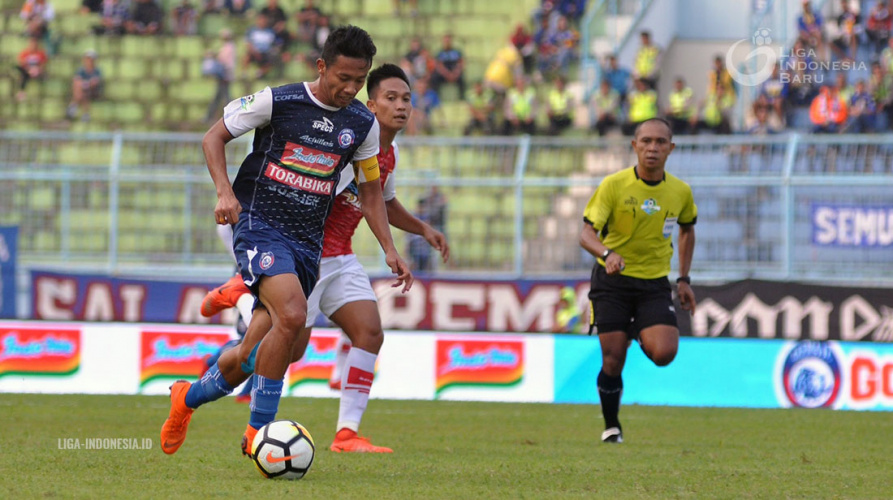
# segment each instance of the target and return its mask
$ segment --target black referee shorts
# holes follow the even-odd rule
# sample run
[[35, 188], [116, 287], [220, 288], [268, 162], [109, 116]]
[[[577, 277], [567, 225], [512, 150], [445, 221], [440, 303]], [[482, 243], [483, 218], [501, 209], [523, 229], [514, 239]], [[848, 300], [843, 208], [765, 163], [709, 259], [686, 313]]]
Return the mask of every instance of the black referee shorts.
[[598, 333], [625, 331], [630, 338], [637, 338], [642, 329], [656, 325], [678, 326], [675, 309], [673, 304], [671, 287], [667, 277], [652, 279], [642, 279], [620, 275], [608, 275], [602, 265], [596, 263], [591, 276], [591, 288], [589, 294], [591, 308], [590, 323], [590, 334], [594, 331]]

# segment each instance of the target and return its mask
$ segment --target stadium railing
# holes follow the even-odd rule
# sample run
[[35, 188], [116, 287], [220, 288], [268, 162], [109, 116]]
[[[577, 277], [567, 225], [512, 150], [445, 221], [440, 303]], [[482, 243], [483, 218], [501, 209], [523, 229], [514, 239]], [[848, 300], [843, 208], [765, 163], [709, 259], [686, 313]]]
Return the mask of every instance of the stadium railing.
[[[893, 144], [887, 135], [817, 136], [794, 134], [768, 137], [724, 136], [678, 137], [667, 168], [692, 186], [699, 213], [693, 271], [701, 282], [751, 278], [892, 285], [893, 194]], [[213, 216], [216, 195], [204, 164], [199, 135], [106, 133], [90, 134], [0, 132], [0, 225], [20, 226], [19, 255], [21, 267], [149, 276], [172, 273], [195, 278], [226, 276], [233, 265], [216, 235]], [[457, 138], [409, 137], [400, 138], [399, 197], [407, 208], [417, 212], [420, 200], [436, 185], [446, 201], [445, 231], [453, 248], [450, 262], [436, 266], [439, 274], [459, 275], [585, 277], [593, 261], [578, 246], [584, 206], [604, 176], [635, 164], [635, 157], [627, 140], [526, 137]], [[380, 251], [370, 232], [360, 228], [353, 247], [371, 273], [385, 272]], [[228, 146], [231, 179], [251, 143], [242, 137]], [[407, 236], [394, 231], [400, 250], [407, 254]], [[823, 230], [840, 233], [826, 242]], [[818, 220], [823, 206], [832, 219]], [[845, 218], [861, 212], [859, 221]]]

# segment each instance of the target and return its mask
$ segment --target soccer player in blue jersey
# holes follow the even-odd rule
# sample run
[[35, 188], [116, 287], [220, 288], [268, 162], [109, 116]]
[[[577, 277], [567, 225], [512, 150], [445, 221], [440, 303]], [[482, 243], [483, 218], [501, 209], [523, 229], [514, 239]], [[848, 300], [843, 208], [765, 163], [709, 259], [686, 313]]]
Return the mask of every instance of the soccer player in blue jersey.
[[[229, 394], [238, 383], [254, 372], [250, 419], [241, 445], [247, 455], [257, 430], [275, 419], [286, 371], [306, 319], [307, 299], [317, 281], [322, 248], [324, 222], [329, 215], [342, 170], [352, 164], [365, 219], [385, 252], [386, 263], [397, 276], [395, 285], [408, 291], [413, 279], [408, 266], [397, 253], [389, 228], [376, 159], [379, 148], [379, 126], [373, 114], [355, 97], [364, 84], [377, 49], [368, 33], [354, 26], [337, 28], [329, 35], [317, 64], [319, 77], [314, 81], [267, 88], [226, 105], [223, 118], [212, 126], [202, 141], [209, 171], [217, 190], [216, 223], [234, 225], [234, 248], [243, 280], [258, 300], [242, 347], [225, 352], [197, 383], [178, 381], [171, 386], [171, 411], [161, 430], [162, 451], [172, 455], [183, 443], [194, 408]], [[232, 186], [226, 172], [225, 143], [255, 129], [253, 152], [245, 158]]]

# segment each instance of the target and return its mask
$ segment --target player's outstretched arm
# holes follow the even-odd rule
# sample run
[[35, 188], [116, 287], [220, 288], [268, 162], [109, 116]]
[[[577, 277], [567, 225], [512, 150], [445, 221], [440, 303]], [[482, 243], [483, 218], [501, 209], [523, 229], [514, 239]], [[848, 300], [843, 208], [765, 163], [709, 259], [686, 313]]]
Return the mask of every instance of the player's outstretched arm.
[[377, 177], [370, 181], [359, 183], [358, 192], [363, 214], [368, 225], [379, 242], [386, 255], [386, 261], [391, 270], [397, 275], [396, 282], [391, 286], [396, 287], [402, 285], [404, 293], [412, 287], [413, 279], [409, 266], [399, 255], [394, 244], [390, 229], [384, 201], [382, 196], [381, 183]]
[[[680, 225], [680, 231], [678, 239], [679, 253], [679, 276], [689, 276], [695, 242], [695, 232], [694, 225]], [[677, 285], [677, 292], [682, 308], [689, 311], [691, 313], [695, 313], [696, 301], [694, 293], [689, 283], [681, 280]]]
[[387, 214], [391, 225], [409, 233], [420, 235], [435, 249], [440, 252], [444, 263], [448, 261], [449, 255], [449, 246], [445, 235], [417, 217], [407, 210], [397, 198], [394, 198], [385, 202], [387, 210]]
[[229, 224], [233, 225], [238, 221], [241, 205], [235, 196], [227, 172], [225, 150], [225, 145], [234, 138], [224, 125], [223, 120], [219, 119], [208, 131], [202, 141], [202, 148], [205, 156], [208, 169], [217, 191], [218, 201], [215, 207], [215, 217], [217, 224]]

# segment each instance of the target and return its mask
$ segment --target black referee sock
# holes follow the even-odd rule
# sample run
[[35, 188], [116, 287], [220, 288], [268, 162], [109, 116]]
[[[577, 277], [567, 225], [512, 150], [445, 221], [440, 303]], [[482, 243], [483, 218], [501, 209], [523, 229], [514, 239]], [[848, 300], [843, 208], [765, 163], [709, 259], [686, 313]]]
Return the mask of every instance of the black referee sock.
[[611, 377], [600, 370], [597, 380], [597, 386], [601, 404], [602, 411], [605, 422], [605, 428], [609, 429], [613, 427], [621, 428], [618, 417], [621, 397], [623, 387], [622, 376]]

